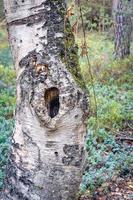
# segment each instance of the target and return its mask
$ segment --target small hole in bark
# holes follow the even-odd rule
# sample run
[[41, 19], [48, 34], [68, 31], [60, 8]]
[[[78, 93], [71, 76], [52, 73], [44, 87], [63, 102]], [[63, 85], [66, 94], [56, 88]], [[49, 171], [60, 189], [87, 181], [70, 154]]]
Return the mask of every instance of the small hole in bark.
[[58, 152], [54, 152], [56, 157], [57, 155], [58, 157]]
[[48, 89], [47, 89], [45, 93], [45, 104], [47, 108], [48, 112], [48, 115], [52, 118], [53, 118], [58, 114], [60, 105], [59, 100], [59, 90], [57, 88], [53, 87]]

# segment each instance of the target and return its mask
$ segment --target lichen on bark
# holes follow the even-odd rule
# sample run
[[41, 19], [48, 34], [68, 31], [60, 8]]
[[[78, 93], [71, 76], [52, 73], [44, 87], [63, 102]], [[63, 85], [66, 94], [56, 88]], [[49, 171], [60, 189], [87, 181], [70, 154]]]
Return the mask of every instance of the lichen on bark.
[[74, 34], [72, 32], [72, 28], [68, 19], [66, 18], [64, 21], [64, 47], [65, 51], [63, 56], [62, 57], [63, 63], [64, 61], [66, 65], [68, 70], [69, 70], [72, 75], [74, 79], [80, 88], [84, 89], [86, 88], [84, 80], [82, 76], [80, 67], [79, 63], [78, 50], [78, 46], [75, 42]]

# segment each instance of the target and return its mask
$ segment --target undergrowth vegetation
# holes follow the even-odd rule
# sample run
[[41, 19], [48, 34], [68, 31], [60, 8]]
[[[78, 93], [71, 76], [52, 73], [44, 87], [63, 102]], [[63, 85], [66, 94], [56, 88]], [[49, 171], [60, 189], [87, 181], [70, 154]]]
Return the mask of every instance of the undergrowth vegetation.
[[[112, 41], [106, 39], [106, 35], [99, 36], [98, 34], [91, 33], [88, 37], [88, 52], [91, 51], [89, 55], [91, 66], [93, 73], [95, 93], [97, 102], [97, 118], [95, 115], [95, 103], [93, 89], [91, 79], [87, 65], [87, 59], [80, 57], [81, 69], [88, 88], [90, 100], [90, 114], [91, 116], [88, 121], [88, 133], [87, 138], [86, 147], [88, 154], [86, 171], [83, 177], [83, 181], [81, 187], [81, 189], [84, 193], [87, 189], [87, 193], [89, 198], [93, 195], [95, 190], [99, 187], [103, 187], [106, 193], [108, 190], [108, 186], [111, 180], [115, 180], [120, 176], [124, 177], [129, 175], [132, 173], [133, 159], [133, 146], [124, 143], [123, 136], [130, 137], [131, 132], [133, 127], [131, 126], [133, 119], [133, 95], [132, 91], [133, 63], [133, 55], [132, 55], [125, 59], [120, 61], [113, 60], [113, 50]], [[78, 43], [80, 44], [82, 40], [78, 39]]]
[[[132, 111], [133, 107], [132, 80], [133, 55], [121, 61], [114, 61], [113, 52], [113, 42], [108, 38], [106, 34], [99, 35], [97, 32], [88, 33], [87, 41], [89, 57], [94, 78], [94, 85], [97, 102], [97, 119], [95, 115], [95, 105], [94, 96], [86, 59], [80, 56], [80, 63], [82, 72], [89, 92], [90, 100], [90, 117], [88, 120], [88, 132], [86, 144], [86, 147], [88, 154], [86, 169], [81, 187], [82, 192], [88, 190], [91, 196], [97, 187], [103, 186], [107, 192], [108, 190], [107, 186], [110, 181], [118, 176], [125, 176], [130, 173], [133, 162], [133, 157], [131, 154], [132, 149], [130, 145], [126, 145], [120, 142], [121, 133], [125, 133], [130, 128], [133, 117]], [[10, 136], [13, 130], [13, 112], [15, 108], [15, 103], [16, 99], [15, 94], [15, 73], [12, 67], [9, 67], [12, 63], [9, 52], [9, 48], [7, 44], [6, 35], [3, 30], [0, 34], [0, 39], [1, 43], [0, 48], [0, 117], [0, 190], [3, 184], [2, 182], [4, 175], [4, 171], [7, 160], [10, 141]], [[81, 37], [79, 35], [77, 42], [80, 48], [82, 42]], [[79, 56], [81, 53], [79, 47]], [[130, 130], [128, 134], [130, 137]]]
[[13, 114], [15, 107], [16, 98], [15, 89], [15, 72], [11, 66], [12, 62], [9, 47], [7, 41], [7, 35], [5, 31], [6, 30], [1, 29], [0, 36], [0, 43], [1, 41], [0, 48], [0, 189], [2, 189], [3, 185], [4, 172], [7, 160], [10, 144], [10, 138], [11, 134], [13, 131], [14, 122], [13, 118]]

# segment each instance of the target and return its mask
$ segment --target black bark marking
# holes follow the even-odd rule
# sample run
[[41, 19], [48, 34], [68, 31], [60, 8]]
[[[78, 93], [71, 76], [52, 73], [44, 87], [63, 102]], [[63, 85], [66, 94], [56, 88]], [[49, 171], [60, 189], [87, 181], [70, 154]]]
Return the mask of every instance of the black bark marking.
[[40, 23], [44, 17], [44, 10], [43, 8], [40, 12], [40, 13], [32, 15], [29, 16], [24, 18], [15, 20], [8, 23], [9, 26], [16, 25], [24, 25], [24, 24], [28, 26], [31, 26], [35, 24]]
[[59, 90], [57, 88], [53, 87], [54, 88], [50, 88], [46, 90], [45, 95], [45, 104], [47, 108], [48, 112], [48, 115], [52, 118], [53, 118], [58, 114], [60, 105], [59, 100]]
[[47, 141], [45, 146], [48, 148], [55, 147], [56, 146], [56, 142], [54, 141]]
[[[22, 163], [21, 162], [17, 164], [16, 162], [14, 152], [13, 154], [12, 150], [9, 156], [8, 164], [6, 168], [6, 175], [4, 183], [4, 187], [6, 188], [6, 193], [2, 193], [0, 197], [0, 199], [5, 200], [11, 200], [13, 198], [18, 199], [29, 200], [28, 195], [23, 193], [23, 188], [24, 186], [24, 188], [28, 187], [30, 191], [32, 185], [34, 184], [33, 183], [30, 178], [31, 177], [31, 173], [29, 171], [22, 167]], [[17, 176], [17, 172], [18, 170], [21, 175], [19, 179]], [[23, 185], [22, 189], [20, 185], [23, 184]]]
[[72, 166], [80, 167], [82, 163], [82, 157], [84, 153], [84, 151], [82, 147], [80, 150], [79, 145], [69, 145], [65, 144], [63, 148], [63, 150], [66, 155], [66, 156], [62, 158], [62, 163], [67, 166], [71, 165]]

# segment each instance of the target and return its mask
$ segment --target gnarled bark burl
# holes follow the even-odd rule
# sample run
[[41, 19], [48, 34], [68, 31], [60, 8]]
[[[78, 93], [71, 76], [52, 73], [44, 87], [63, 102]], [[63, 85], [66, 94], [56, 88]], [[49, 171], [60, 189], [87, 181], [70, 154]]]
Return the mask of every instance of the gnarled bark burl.
[[15, 129], [12, 140], [12, 147], [6, 172], [5, 189], [1, 199], [8, 200], [75, 200], [81, 180], [84, 160], [84, 138], [86, 133], [87, 105], [87, 100], [85, 92], [83, 89], [84, 83], [79, 70], [77, 48], [74, 41], [74, 37], [68, 20], [64, 20], [66, 11], [65, 1], [61, 0], [25, 0], [23, 1], [5, 0], [4, 3], [11, 47], [17, 75], [17, 106], [15, 120]]

